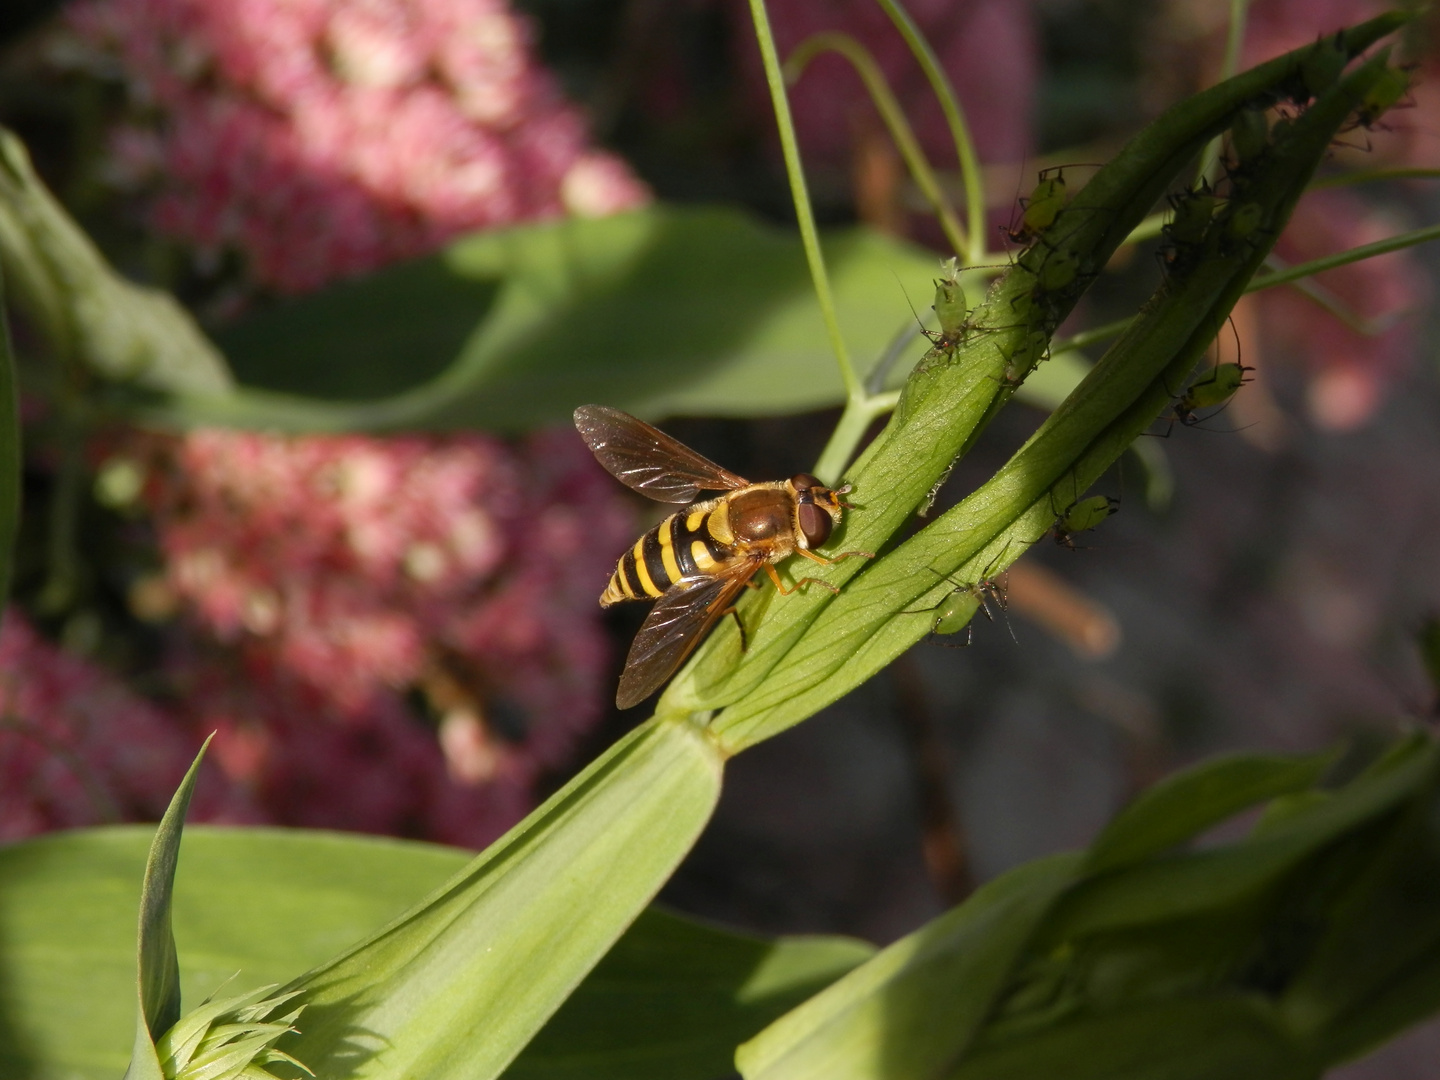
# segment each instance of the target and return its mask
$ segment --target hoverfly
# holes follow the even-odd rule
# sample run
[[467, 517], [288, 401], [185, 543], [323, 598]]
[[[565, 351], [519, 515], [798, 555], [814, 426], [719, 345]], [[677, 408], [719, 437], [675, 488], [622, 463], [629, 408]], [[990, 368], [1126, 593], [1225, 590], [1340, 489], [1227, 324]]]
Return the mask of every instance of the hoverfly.
[[[603, 608], [627, 600], [658, 600], [632, 643], [615, 698], [621, 709], [638, 704], [664, 683], [719, 618], [730, 612], [737, 594], [762, 567], [785, 595], [810, 582], [839, 593], [833, 584], [807, 577], [787, 589], [772, 565], [795, 553], [825, 565], [855, 555], [874, 557], [868, 552], [849, 551], [829, 559], [816, 553], [841, 519], [849, 484], [833, 490], [808, 473], [785, 480], [755, 484], [719, 466], [655, 428], [619, 410], [591, 404], [574, 411], [575, 426], [600, 463], [623, 484], [658, 502], [690, 504], [646, 532], [620, 559], [599, 602]], [[717, 498], [695, 502], [701, 491], [725, 491]]]

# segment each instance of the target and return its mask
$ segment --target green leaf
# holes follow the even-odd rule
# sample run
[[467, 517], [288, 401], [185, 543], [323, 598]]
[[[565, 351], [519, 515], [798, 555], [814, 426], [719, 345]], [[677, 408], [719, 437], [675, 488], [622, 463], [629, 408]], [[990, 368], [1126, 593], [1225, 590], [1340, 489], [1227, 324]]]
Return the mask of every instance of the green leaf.
[[[278, 426], [292, 431], [472, 427], [512, 432], [547, 423], [567, 423], [576, 404], [597, 400], [650, 419], [677, 413], [748, 416], [790, 413], [836, 404], [845, 396], [811, 287], [802, 247], [795, 237], [731, 208], [659, 206], [607, 218], [565, 220], [471, 235], [440, 253], [266, 311], [220, 335], [219, 341], [248, 390], [222, 397], [188, 397], [163, 414], [172, 422]], [[936, 259], [920, 248], [864, 229], [831, 230], [824, 243], [846, 340], [856, 355], [877, 358], [910, 314], [906, 296], [929, 297]]]
[[1074, 879], [1079, 860], [1066, 854], [1026, 865], [982, 887], [964, 904], [899, 941], [774, 1024], [737, 1050], [736, 1063], [746, 1080], [905, 1080], [932, 1075], [962, 1054], [990, 1012], [1022, 949], [1057, 897]]
[[[135, 909], [153, 828], [129, 826], [53, 834], [0, 850], [0, 1076], [22, 1078], [78, 1077], [111, 1080], [124, 1069], [134, 1027]], [[200, 1001], [231, 978], [236, 992], [290, 979], [300, 970], [320, 964], [390, 920], [463, 867], [474, 855], [459, 850], [358, 836], [265, 829], [217, 829], [193, 825], [185, 830], [185, 857], [171, 909], [184, 1000]]]
[[2, 262], [0, 264], [0, 612], [8, 601], [13, 567], [15, 541], [18, 534], [21, 510], [21, 484], [22, 452], [17, 381], [15, 363], [5, 306], [5, 281]]
[[368, 940], [290, 984], [306, 1007], [304, 1030], [279, 1046], [324, 1077], [341, 1071], [349, 1078], [416, 1076], [481, 1080], [499, 1075], [641, 911], [694, 842], [718, 799], [723, 759], [702, 729], [687, 723], [653, 721], [633, 731], [426, 901]]
[[1289, 1040], [1272, 1007], [1262, 997], [1235, 994], [1139, 1004], [1111, 1013], [1060, 1025], [987, 1051], [981, 1048], [956, 1069], [941, 1074], [949, 1080], [1087, 1080], [1252, 1080], [1296, 1080], [1319, 1076], [1319, 1069], [1305, 1058]]
[[[1317, 1040], [1328, 1060], [1340, 1060], [1370, 1047], [1386, 1035], [1440, 1008], [1440, 755], [1433, 752], [1411, 760], [1424, 779], [1386, 835], [1365, 846], [1363, 871], [1350, 873], [1329, 910], [1323, 932], [1304, 967], [1286, 989], [1283, 1009], [1292, 1028]], [[1354, 785], [1379, 783], [1381, 778], [1371, 774]]]
[[135, 284], [118, 275], [35, 175], [22, 142], [8, 131], [0, 128], [0, 262], [9, 281], [9, 299], [28, 316], [61, 360], [79, 362], [103, 377], [158, 391], [218, 394], [233, 383], [220, 355], [170, 294]]
[[[814, 937], [759, 940], [650, 910], [638, 919], [505, 1074], [513, 1080], [625, 1077], [629, 1080], [721, 1075], [729, 1068], [735, 1045], [873, 953], [873, 947], [851, 939]], [[193, 825], [185, 832], [185, 860], [172, 907], [184, 999], [199, 1001], [223, 986], [240, 992], [292, 978], [297, 970], [317, 966], [394, 918], [472, 861], [472, 853], [424, 844], [353, 835], [270, 829], [221, 829]], [[153, 830], [129, 826], [62, 833], [0, 849], [0, 1075], [17, 1080], [110, 1080], [124, 1068], [133, 1018], [133, 909]]]
[[133, 1053], [126, 1080], [161, 1080], [163, 1074], [154, 1044], [180, 1017], [181, 997], [178, 960], [172, 929], [173, 889], [185, 816], [209, 741], [208, 737], [180, 784], [155, 831], [143, 875], [139, 907], [137, 962], [138, 1009]]
[[1091, 847], [1087, 869], [1096, 873], [1132, 864], [1177, 845], [1255, 804], [1313, 786], [1335, 759], [1334, 753], [1326, 753], [1301, 757], [1238, 755], [1208, 761], [1168, 777], [1147, 791], [1118, 814]]
[[[1389, 815], [1434, 779], [1440, 754], [1433, 745], [1424, 744], [1390, 768], [1364, 775], [1325, 801], [1311, 802], [1236, 844], [1189, 854], [1155, 857], [1120, 873], [1093, 877], [1069, 896], [1046, 932], [1058, 940], [1185, 918], [1241, 901], [1273, 886], [1284, 875], [1321, 850]], [[1198, 811], [1173, 810], [1180, 819], [1198, 818]]]
[[772, 942], [720, 932], [652, 910], [641, 917], [504, 1074], [506, 1080], [660, 1080], [719, 1077], [729, 1072], [736, 1045], [873, 955], [873, 946], [847, 938], [790, 938]]

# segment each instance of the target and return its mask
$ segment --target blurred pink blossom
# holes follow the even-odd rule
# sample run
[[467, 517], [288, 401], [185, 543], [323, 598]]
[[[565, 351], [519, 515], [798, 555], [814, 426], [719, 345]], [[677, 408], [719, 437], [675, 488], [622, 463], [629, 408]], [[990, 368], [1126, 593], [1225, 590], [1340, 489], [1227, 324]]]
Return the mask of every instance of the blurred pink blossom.
[[[1242, 67], [1249, 67], [1315, 41], [1321, 37], [1381, 14], [1395, 5], [1377, 0], [1256, 0], [1247, 7]], [[1229, 12], [1211, 5], [1211, 11]]]
[[579, 112], [563, 100], [553, 79], [532, 61], [528, 25], [501, 0], [82, 0], [69, 8], [70, 23], [93, 47], [118, 57], [127, 76], [136, 119], [115, 133], [110, 176], [129, 185], [153, 184], [158, 192], [152, 215], [156, 227], [215, 255], [230, 248], [244, 253], [256, 281], [281, 291], [299, 292], [409, 256], [427, 253], [458, 232], [568, 214], [595, 215], [641, 205], [649, 195], [620, 159], [590, 148]]
[[150, 437], [136, 449], [151, 461], [145, 499], [154, 516], [169, 586], [191, 613], [216, 639], [237, 646], [260, 683], [300, 687], [324, 700], [324, 713], [374, 724], [399, 707], [399, 694], [419, 685], [444, 714], [472, 712], [483, 730], [504, 734], [487, 774], [507, 771], [517, 783], [563, 763], [603, 707], [608, 659], [596, 600], [615, 556], [635, 531], [629, 511], [578, 438], [568, 431], [539, 432], [516, 449], [484, 434], [376, 439], [352, 436], [281, 438], [244, 432], [204, 431], [174, 441]]
[[487, 845], [518, 820], [532, 805], [533, 763], [515, 755], [508, 767], [486, 776], [483, 784], [451, 776], [446, 757], [432, 732], [419, 722], [398, 692], [376, 692], [361, 712], [340, 710], [329, 695], [276, 666], [273, 657], [254, 649], [243, 653], [172, 656], [172, 673], [184, 695], [182, 709], [195, 729], [216, 732], [210, 755], [229, 786], [263, 811], [266, 822], [296, 827], [337, 829], [413, 837], [474, 847]]
[[[918, 0], [905, 5], [955, 86], [980, 157], [989, 162], [1018, 162], [1031, 151], [1031, 118], [1039, 76], [1039, 42], [1030, 5], [1002, 0]], [[781, 59], [812, 34], [827, 30], [843, 31], [858, 39], [877, 59], [931, 162], [943, 170], [957, 168], [954, 142], [932, 90], [905, 42], [881, 8], [870, 0], [839, 0], [821, 5], [810, 0], [773, 0], [767, 5]], [[847, 61], [832, 53], [816, 57], [790, 94], [801, 144], [812, 163], [840, 164], [848, 160], [854, 142], [856, 121], [875, 114], [867, 92]], [[773, 115], [747, 6], [734, 2], [735, 37], [753, 109], [773, 129]]]
[[[1384, 402], [1387, 392], [1414, 357], [1414, 320], [1405, 317], [1417, 311], [1430, 290], [1423, 269], [1405, 253], [1397, 253], [1343, 267], [1311, 279], [1316, 286], [1347, 309], [1369, 333], [1350, 325], [1292, 289], [1271, 289], [1257, 295], [1265, 360], [1276, 352], [1306, 372], [1306, 409], [1317, 426], [1331, 430], [1350, 430], [1367, 422]], [[1406, 226], [1379, 213], [1350, 191], [1328, 190], [1310, 193], [1300, 204], [1276, 247], [1276, 255], [1292, 265], [1401, 233]], [[1242, 66], [1254, 65], [1374, 16], [1393, 6], [1376, 0], [1256, 0], [1247, 9]], [[1392, 158], [1401, 141], [1390, 130], [1391, 124], [1413, 125], [1420, 110], [1394, 109], [1371, 131], [1355, 131], [1338, 142], [1333, 155], [1351, 167], [1372, 168]], [[1177, 12], [1201, 37], [1199, 44], [1209, 61], [1201, 67], [1212, 76], [1219, 68], [1228, 16], [1224, 7], [1197, 0], [1173, 0]]]
[[[47, 642], [12, 607], [0, 622], [0, 842], [9, 842], [52, 829], [160, 817], [200, 744], [187, 726], [142, 699], [105, 671]], [[227, 820], [253, 819], [242, 803], [230, 806], [226, 789], [210, 774], [197, 793], [196, 807], [205, 816]]]
[[[1366, 422], [1384, 400], [1385, 394], [1414, 354], [1415, 316], [1429, 293], [1428, 283], [1412, 258], [1400, 251], [1318, 274], [1310, 281], [1375, 331], [1367, 334], [1345, 323], [1293, 289], [1274, 289], [1261, 294], [1261, 319], [1266, 338], [1294, 358], [1308, 371], [1307, 404], [1313, 421], [1330, 430], [1350, 430]], [[1340, 189], [1312, 192], [1302, 200], [1276, 247], [1276, 254], [1292, 265], [1386, 238], [1401, 230], [1385, 216], [1371, 210], [1354, 194]]]

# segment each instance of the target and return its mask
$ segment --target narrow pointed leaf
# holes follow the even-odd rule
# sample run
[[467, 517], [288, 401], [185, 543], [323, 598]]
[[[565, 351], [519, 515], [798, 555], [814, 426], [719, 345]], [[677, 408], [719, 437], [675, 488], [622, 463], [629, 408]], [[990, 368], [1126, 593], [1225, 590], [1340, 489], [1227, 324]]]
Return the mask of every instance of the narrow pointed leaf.
[[162, 1075], [154, 1044], [180, 1017], [181, 1001], [178, 960], [172, 929], [172, 906], [176, 870], [186, 814], [209, 739], [207, 739], [180, 784], [155, 831], [146, 863], [140, 896], [137, 959], [138, 1009], [131, 1066], [126, 1075], [129, 1080], [155, 1080]]
[[1335, 761], [1333, 752], [1302, 757], [1239, 755], [1213, 759], [1160, 781], [1120, 812], [1091, 847], [1087, 869], [1094, 873], [1141, 861], [1174, 846], [1256, 804], [1311, 787]]

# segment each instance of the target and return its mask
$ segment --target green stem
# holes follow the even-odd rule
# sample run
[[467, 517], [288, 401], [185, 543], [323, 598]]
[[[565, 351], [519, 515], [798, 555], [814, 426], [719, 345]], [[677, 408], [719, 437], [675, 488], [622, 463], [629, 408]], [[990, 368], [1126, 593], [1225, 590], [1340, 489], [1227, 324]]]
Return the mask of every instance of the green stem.
[[[1229, 80], [1238, 72], [1247, 21], [1248, 0], [1230, 0], [1230, 10], [1225, 52], [1219, 81]], [[1213, 182], [1218, 179], [1217, 167], [1223, 135], [1218, 135], [1207, 144], [1202, 154], [1197, 179]]]
[[894, 408], [900, 396], [897, 391], [848, 400], [843, 413], [814, 468], [814, 474], [824, 482], [831, 484], [838, 483], [865, 433], [876, 419]]
[[1355, 185], [1363, 183], [1399, 180], [1440, 179], [1440, 169], [1428, 168], [1392, 168], [1357, 171], [1339, 174], [1320, 179], [1309, 185], [1309, 190], [1316, 190]]
[[816, 295], [849, 399], [861, 398], [863, 391], [840, 330], [803, 169], [797, 138], [785, 88], [785, 83], [764, 0], [750, 0], [750, 8], [774, 110], [797, 219]]
[[823, 51], [833, 51], [850, 62], [864, 83], [915, 183], [931, 206], [954, 253], [963, 256], [967, 254], [964, 231], [934, 172], [925, 156], [904, 113], [873, 56], [862, 44], [850, 35], [835, 31], [826, 31], [811, 36], [793, 51], [783, 67], [789, 83], [797, 81], [810, 61]]
[[955, 143], [965, 196], [968, 245], [964, 245], [965, 261], [972, 264], [984, 262], [986, 249], [984, 238], [985, 198], [983, 178], [968, 126], [953, 87], [928, 42], [898, 0], [878, 0], [880, 5], [900, 32], [923, 70], [939, 102]]
[[[1375, 336], [1388, 330], [1403, 313], [1395, 312], [1372, 319], [1359, 315], [1335, 295], [1316, 281], [1291, 281], [1288, 286], [1358, 333], [1368, 336]], [[1289, 268], [1285, 262], [1272, 254], [1266, 261], [1265, 268], [1273, 272], [1282, 272]]]
[[[1278, 286], [1294, 283], [1312, 275], [1377, 256], [1440, 239], [1440, 226], [1430, 226], [1329, 256], [1294, 265], [1281, 270], [1258, 274], [1246, 287], [1246, 294]], [[1051, 353], [1084, 348], [1090, 345], [1117, 337], [1134, 321], [1134, 317], [1127, 317], [1052, 342]]]
[[1329, 256], [1294, 265], [1284, 270], [1260, 275], [1251, 281], [1246, 291], [1253, 292], [1288, 283], [1335, 268], [1421, 244], [1440, 239], [1440, 224], [1416, 230]]
[[1083, 349], [1091, 345], [1118, 337], [1135, 321], [1135, 315], [1110, 322], [1094, 328], [1052, 342], [1050, 348], [1052, 355], [1071, 350]]

